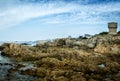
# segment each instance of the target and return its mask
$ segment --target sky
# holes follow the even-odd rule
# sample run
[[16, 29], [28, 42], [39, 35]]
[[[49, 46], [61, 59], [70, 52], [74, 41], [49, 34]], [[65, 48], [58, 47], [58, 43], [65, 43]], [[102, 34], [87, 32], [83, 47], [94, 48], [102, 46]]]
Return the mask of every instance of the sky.
[[70, 36], [75, 37], [79, 37], [80, 35], [89, 34], [93, 35], [104, 31], [108, 31], [108, 28], [107, 23], [110, 22], [118, 22], [118, 30], [120, 30], [120, 25], [119, 27], [120, 21], [120, 0], [0, 0], [0, 41], [25, 41], [44, 40], [58, 38], [62, 38]]

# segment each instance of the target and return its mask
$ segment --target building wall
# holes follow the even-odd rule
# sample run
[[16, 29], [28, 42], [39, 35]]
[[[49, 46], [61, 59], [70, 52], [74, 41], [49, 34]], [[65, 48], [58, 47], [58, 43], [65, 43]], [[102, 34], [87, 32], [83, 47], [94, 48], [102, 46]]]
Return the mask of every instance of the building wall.
[[117, 34], [117, 28], [109, 28], [109, 34]]
[[109, 34], [117, 34], [117, 23], [115, 22], [110, 22], [109, 24], [108, 22]]

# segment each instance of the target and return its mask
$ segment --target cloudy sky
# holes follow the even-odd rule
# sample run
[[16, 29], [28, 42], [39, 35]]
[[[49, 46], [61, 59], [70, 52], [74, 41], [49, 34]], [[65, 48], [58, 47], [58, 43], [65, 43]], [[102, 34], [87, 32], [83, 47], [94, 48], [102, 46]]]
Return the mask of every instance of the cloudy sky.
[[[109, 22], [118, 22], [119, 25], [120, 23], [120, 0], [0, 0], [0, 40], [3, 41], [31, 40], [36, 40], [51, 39], [55, 38], [71, 36], [74, 37], [78, 37], [79, 35], [90, 34], [96, 34], [103, 31], [108, 31], [107, 24]], [[119, 26], [118, 31], [120, 28]]]

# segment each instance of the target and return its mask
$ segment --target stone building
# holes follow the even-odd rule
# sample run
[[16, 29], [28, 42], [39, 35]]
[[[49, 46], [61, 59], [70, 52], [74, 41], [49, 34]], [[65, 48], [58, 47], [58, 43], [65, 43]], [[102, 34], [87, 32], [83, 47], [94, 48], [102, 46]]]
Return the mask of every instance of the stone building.
[[109, 30], [109, 34], [117, 34], [117, 23], [115, 22], [109, 22], [108, 25]]

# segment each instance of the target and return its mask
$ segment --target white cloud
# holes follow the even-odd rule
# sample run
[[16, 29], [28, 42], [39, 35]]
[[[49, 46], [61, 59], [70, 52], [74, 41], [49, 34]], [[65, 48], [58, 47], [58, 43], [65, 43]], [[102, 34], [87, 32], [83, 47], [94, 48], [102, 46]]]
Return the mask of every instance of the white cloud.
[[[6, 8], [5, 10], [1, 9], [0, 14], [0, 29], [2, 28], [9, 27], [22, 23], [22, 22], [36, 18], [40, 18], [40, 21], [44, 23], [51, 24], [69, 23], [91, 23], [91, 21], [93, 25], [93, 21], [95, 23], [101, 23], [109, 20], [105, 19], [107, 18], [102, 16], [106, 13], [111, 17], [108, 19], [113, 19], [115, 21], [120, 21], [118, 17], [118, 15], [111, 14], [111, 12], [115, 12], [116, 11], [120, 12], [120, 6], [119, 8], [120, 3], [101, 4], [99, 5], [80, 5], [73, 3], [68, 4], [62, 3], [61, 3], [57, 5], [57, 3], [50, 3], [48, 4], [28, 4], [14, 5], [14, 7], [12, 6], [13, 7], [7, 6], [9, 7], [8, 9]], [[49, 17], [43, 18], [41, 17], [47, 16], [49, 15]], [[68, 13], [70, 13], [70, 15], [65, 15]], [[10, 3], [12, 4], [15, 2]], [[114, 6], [111, 5], [115, 4], [114, 5]], [[0, 2], [1, 4], [1, 0]], [[2, 6], [1, 8], [3, 8]]]
[[[76, 6], [76, 7], [73, 11], [69, 12], [68, 12], [68, 15], [66, 15], [67, 13], [60, 14], [59, 14], [56, 16], [52, 16], [45, 19], [40, 19], [47, 23], [53, 23], [51, 24], [55, 23], [55, 25], [57, 21], [58, 25], [60, 23], [70, 23], [77, 24], [75, 23], [79, 24], [77, 23], [82, 24], [93, 24], [106, 23], [110, 21], [118, 21], [116, 22], [120, 21], [120, 19], [119, 15], [116, 15], [117, 11], [118, 12], [120, 13], [120, 8], [118, 7], [120, 4], [120, 3], [115, 3], [113, 7], [112, 5], [114, 4], [112, 2], [111, 4], [97, 5], [73, 5], [71, 6]], [[52, 22], [51, 20], [52, 18]]]
[[71, 6], [70, 8], [66, 6], [59, 7], [55, 7], [55, 6], [51, 4], [50, 6], [50, 3], [48, 7], [48, 5], [46, 6], [47, 5], [43, 5], [39, 4], [41, 5], [23, 5], [12, 8], [7, 10], [7, 11], [5, 10], [1, 12], [0, 13], [0, 20], [1, 24], [0, 22], [0, 27], [6, 27], [15, 25], [30, 19], [34, 18], [41, 17], [49, 15], [62, 13], [66, 12], [70, 12], [72, 10]]

